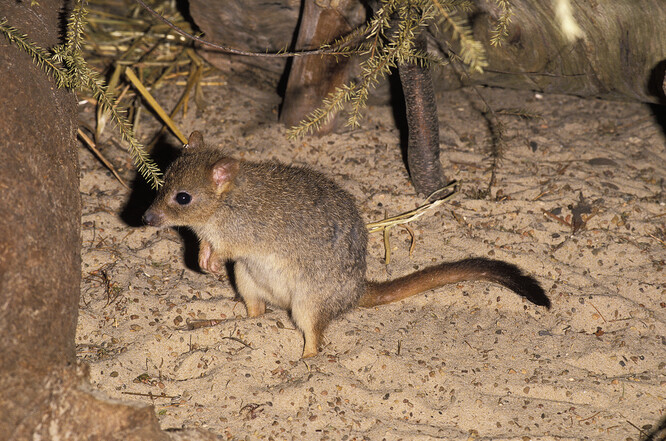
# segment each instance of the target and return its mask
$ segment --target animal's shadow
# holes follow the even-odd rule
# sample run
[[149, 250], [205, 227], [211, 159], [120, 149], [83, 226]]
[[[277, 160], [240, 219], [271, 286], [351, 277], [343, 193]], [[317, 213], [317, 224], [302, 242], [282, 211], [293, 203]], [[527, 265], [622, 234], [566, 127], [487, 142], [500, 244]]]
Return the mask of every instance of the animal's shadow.
[[[144, 223], [142, 218], [145, 212], [153, 202], [156, 196], [156, 190], [152, 188], [139, 173], [131, 184], [132, 191], [129, 198], [121, 213], [121, 218], [129, 227], [136, 228], [151, 228]], [[179, 156], [181, 149], [166, 141], [164, 137], [161, 137], [156, 144], [150, 154], [152, 158], [163, 173], [173, 161]], [[183, 258], [187, 267], [192, 270], [201, 271], [198, 264], [198, 256], [199, 248], [198, 241], [194, 233], [190, 230], [186, 228], [178, 228], [176, 230], [183, 240], [184, 245]]]
[[[156, 197], [156, 192], [146, 181], [142, 176], [138, 175], [131, 184], [132, 191], [128, 200], [121, 213], [121, 218], [130, 228], [152, 228], [143, 223], [143, 216]], [[176, 230], [181, 237], [184, 244], [182, 258], [187, 268], [195, 271], [202, 272], [198, 262], [199, 246], [199, 241], [194, 232], [187, 228], [177, 228]], [[168, 167], [181, 153], [181, 149], [168, 142], [162, 136], [151, 152], [151, 156], [163, 173]], [[226, 262], [226, 270], [229, 281], [238, 298], [232, 261]]]

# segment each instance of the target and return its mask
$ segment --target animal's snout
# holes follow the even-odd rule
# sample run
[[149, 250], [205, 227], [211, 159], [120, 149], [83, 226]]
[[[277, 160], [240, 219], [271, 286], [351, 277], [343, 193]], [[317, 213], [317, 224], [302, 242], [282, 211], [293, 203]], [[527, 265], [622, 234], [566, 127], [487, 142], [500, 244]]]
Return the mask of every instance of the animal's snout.
[[149, 209], [144, 213], [143, 218], [143, 222], [148, 225], [153, 226], [160, 226], [163, 222], [164, 216], [161, 212], [151, 209]]

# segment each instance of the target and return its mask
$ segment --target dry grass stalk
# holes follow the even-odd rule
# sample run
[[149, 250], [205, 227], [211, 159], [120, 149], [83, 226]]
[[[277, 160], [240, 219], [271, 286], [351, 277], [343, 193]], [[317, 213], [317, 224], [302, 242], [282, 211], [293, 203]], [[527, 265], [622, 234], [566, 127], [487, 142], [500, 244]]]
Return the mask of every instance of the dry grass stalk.
[[389, 264], [391, 259], [390, 230], [395, 226], [402, 226], [407, 230], [411, 237], [411, 242], [408, 256], [412, 256], [415, 246], [415, 232], [407, 223], [414, 221], [423, 215], [428, 211], [439, 206], [456, 194], [459, 188], [459, 183], [455, 181], [429, 195], [424, 204], [414, 209], [389, 218], [388, 217], [380, 221], [365, 224], [370, 233], [382, 232], [385, 254], [385, 264]]
[[[388, 228], [414, 221], [430, 210], [437, 207], [455, 195], [459, 188], [459, 183], [455, 181], [450, 184], [434, 192], [426, 199], [425, 203], [413, 210], [399, 214], [395, 216], [378, 221], [366, 224], [370, 233], [378, 232]], [[451, 191], [442, 197], [440, 197], [447, 190]]]
[[[131, 0], [93, 0], [88, 3], [87, 23], [83, 45], [85, 56], [99, 70], [112, 72], [109, 81], [109, 91], [125, 90], [131, 85], [130, 93], [126, 93], [122, 105], [130, 109], [129, 119], [134, 122], [134, 128], [137, 133], [144, 102], [149, 104], [163, 125], [160, 134], [167, 128], [182, 142], [186, 143], [186, 138], [173, 119], [180, 109], [186, 109], [188, 97], [194, 89], [196, 105], [203, 105], [200, 81], [213, 69], [207, 69], [202, 59], [190, 49], [191, 42], [176, 34], [167, 25], [155, 23], [145, 10]], [[168, 112], [154, 97], [155, 90], [167, 83], [174, 83], [185, 74], [189, 77], [183, 95], [174, 109]], [[180, 27], [191, 31], [191, 26], [185, 20], [171, 1], [152, 1], [151, 6]], [[108, 114], [98, 111], [96, 121], [96, 138], [98, 143], [107, 125]]]

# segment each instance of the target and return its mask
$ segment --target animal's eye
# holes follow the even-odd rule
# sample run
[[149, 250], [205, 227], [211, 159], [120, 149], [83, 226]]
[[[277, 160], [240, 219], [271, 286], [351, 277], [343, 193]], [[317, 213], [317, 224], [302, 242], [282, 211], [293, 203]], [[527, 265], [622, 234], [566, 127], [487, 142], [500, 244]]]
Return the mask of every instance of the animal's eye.
[[185, 192], [180, 192], [176, 194], [175, 198], [176, 202], [180, 205], [186, 205], [190, 203], [192, 199], [191, 195], [189, 193]]

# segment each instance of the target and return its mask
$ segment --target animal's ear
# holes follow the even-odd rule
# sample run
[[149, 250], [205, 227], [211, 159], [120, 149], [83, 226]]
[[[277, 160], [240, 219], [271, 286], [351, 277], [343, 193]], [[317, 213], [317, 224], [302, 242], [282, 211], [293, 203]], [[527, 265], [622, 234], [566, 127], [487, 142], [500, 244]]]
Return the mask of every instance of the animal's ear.
[[217, 187], [219, 192], [225, 191], [228, 186], [233, 182], [239, 170], [239, 161], [232, 158], [223, 158], [216, 162], [213, 167], [212, 178]]
[[185, 148], [190, 149], [199, 149], [203, 147], [204, 145], [203, 135], [198, 131], [193, 131], [190, 135], [188, 142], [185, 146]]

